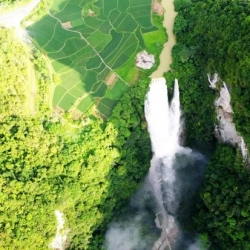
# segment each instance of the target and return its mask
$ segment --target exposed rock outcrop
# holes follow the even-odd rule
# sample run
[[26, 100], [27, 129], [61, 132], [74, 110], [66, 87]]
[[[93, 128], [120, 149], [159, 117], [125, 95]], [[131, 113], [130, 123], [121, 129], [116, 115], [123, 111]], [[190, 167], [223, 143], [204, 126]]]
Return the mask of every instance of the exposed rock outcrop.
[[172, 250], [175, 242], [178, 237], [179, 231], [179, 229], [177, 225], [173, 216], [169, 215], [165, 221], [159, 218], [160, 217], [159, 214], [156, 214], [156, 220], [155, 218], [156, 227], [163, 230], [162, 231], [161, 235], [158, 239], [154, 244], [152, 248], [152, 250]]
[[56, 235], [55, 237], [49, 246], [51, 249], [58, 250], [64, 250], [67, 248], [68, 244], [67, 239], [67, 235], [69, 231], [67, 228], [65, 231], [64, 227], [65, 221], [63, 217], [63, 213], [58, 210], [56, 210], [55, 213], [57, 221], [57, 226]]
[[[245, 160], [248, 158], [248, 154], [244, 140], [239, 134], [236, 130], [232, 117], [233, 111], [231, 107], [230, 102], [231, 99], [229, 90], [225, 82], [223, 82], [223, 86], [220, 89], [220, 96], [216, 99], [214, 105], [215, 103], [217, 113], [218, 125], [216, 125], [215, 130], [215, 135], [218, 140], [225, 143], [228, 143], [241, 149], [242, 155]], [[210, 85], [211, 88], [216, 89], [216, 85], [219, 81], [220, 80], [218, 75], [217, 73], [213, 75], [212, 76], [208, 74], [208, 78]]]
[[148, 54], [145, 50], [143, 51], [138, 53], [136, 57], [136, 66], [143, 69], [149, 69], [153, 67], [151, 66], [153, 66], [155, 62], [154, 55], [150, 54]]

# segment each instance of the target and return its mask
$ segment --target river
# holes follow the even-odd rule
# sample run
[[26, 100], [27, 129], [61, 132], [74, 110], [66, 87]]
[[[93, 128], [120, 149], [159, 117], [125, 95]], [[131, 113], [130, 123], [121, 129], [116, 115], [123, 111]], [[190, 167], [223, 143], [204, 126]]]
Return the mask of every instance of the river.
[[164, 47], [160, 55], [160, 64], [158, 68], [151, 76], [153, 78], [157, 78], [162, 77], [164, 72], [166, 72], [170, 69], [170, 65], [172, 62], [171, 50], [173, 46], [175, 43], [175, 36], [173, 33], [174, 20], [177, 13], [174, 10], [174, 5], [173, 0], [162, 0], [161, 4], [165, 10], [164, 15], [164, 20], [163, 25], [167, 30], [168, 36], [168, 40], [164, 45]]

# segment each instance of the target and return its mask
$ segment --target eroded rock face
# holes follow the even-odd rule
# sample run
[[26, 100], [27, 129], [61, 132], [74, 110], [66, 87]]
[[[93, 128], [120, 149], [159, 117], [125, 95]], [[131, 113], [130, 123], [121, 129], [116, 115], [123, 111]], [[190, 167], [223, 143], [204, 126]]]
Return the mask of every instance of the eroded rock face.
[[65, 229], [64, 226], [65, 222], [64, 217], [63, 219], [64, 214], [58, 210], [55, 210], [55, 214], [57, 221], [57, 226], [56, 235], [55, 237], [49, 246], [49, 248], [56, 250], [64, 250], [67, 248], [68, 244], [67, 239], [67, 235], [69, 231], [69, 229]]
[[237, 132], [234, 124], [232, 118], [232, 114], [233, 112], [230, 104], [230, 100], [231, 100], [229, 91], [225, 83], [223, 81], [223, 86], [220, 90], [220, 95], [218, 99], [216, 99], [215, 104], [217, 111], [217, 118], [219, 122], [219, 123], [216, 127], [215, 131], [219, 139], [223, 142], [230, 143], [231, 145], [235, 145], [239, 146], [241, 142], [242, 139]]
[[[223, 82], [223, 85], [220, 90], [220, 96], [216, 99], [214, 105], [215, 103], [217, 113], [218, 125], [216, 125], [215, 130], [215, 135], [218, 140], [224, 143], [228, 143], [241, 149], [242, 155], [245, 160], [248, 158], [248, 154], [244, 140], [238, 133], [236, 130], [232, 117], [233, 111], [230, 104], [231, 96], [230, 98], [230, 93], [227, 86], [225, 82]], [[211, 88], [216, 89], [216, 85], [219, 80], [220, 80], [218, 75], [217, 73], [212, 76], [208, 74], [208, 78], [210, 85]]]
[[143, 51], [138, 53], [136, 57], [136, 66], [143, 69], [149, 69], [153, 67], [151, 66], [153, 66], [155, 62], [154, 55], [150, 54], [148, 54], [145, 50]]

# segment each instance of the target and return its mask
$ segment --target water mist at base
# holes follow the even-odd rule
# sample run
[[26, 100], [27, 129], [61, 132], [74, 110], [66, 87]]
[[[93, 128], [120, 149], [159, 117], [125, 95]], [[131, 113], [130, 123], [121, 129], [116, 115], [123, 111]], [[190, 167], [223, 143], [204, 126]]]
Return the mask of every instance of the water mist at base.
[[[187, 148], [182, 147], [179, 143], [179, 135], [181, 132], [181, 116], [179, 94], [178, 81], [175, 79], [175, 86], [172, 100], [169, 104], [166, 82], [164, 78], [158, 78], [152, 80], [145, 102], [145, 113], [151, 140], [153, 156], [148, 175], [140, 189], [132, 199], [131, 204], [131, 215], [119, 223], [112, 224], [106, 235], [107, 250], [145, 250], [149, 249], [156, 250], [180, 250], [199, 249], [199, 244], [194, 236], [183, 231], [180, 226], [180, 221], [187, 221], [192, 205], [192, 198], [204, 179], [205, 165], [205, 160], [202, 155]], [[151, 237], [147, 236], [151, 233]]]

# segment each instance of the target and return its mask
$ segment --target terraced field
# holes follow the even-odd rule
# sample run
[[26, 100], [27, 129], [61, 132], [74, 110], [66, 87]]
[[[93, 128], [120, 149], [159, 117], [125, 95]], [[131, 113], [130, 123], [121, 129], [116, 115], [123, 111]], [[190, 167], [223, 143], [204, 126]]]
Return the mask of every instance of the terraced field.
[[156, 32], [157, 28], [152, 25], [151, 20], [151, 0], [54, 0], [51, 8], [48, 14], [39, 21], [26, 28], [34, 41], [49, 58], [55, 71], [61, 78], [61, 83], [54, 89], [53, 105], [72, 112], [76, 109], [84, 114], [94, 105], [95, 109], [104, 118], [108, 117], [111, 113], [113, 107], [122, 94], [126, 91], [129, 85], [136, 76], [137, 70], [134, 65], [136, 53], [146, 48], [144, 38], [147, 33]]

